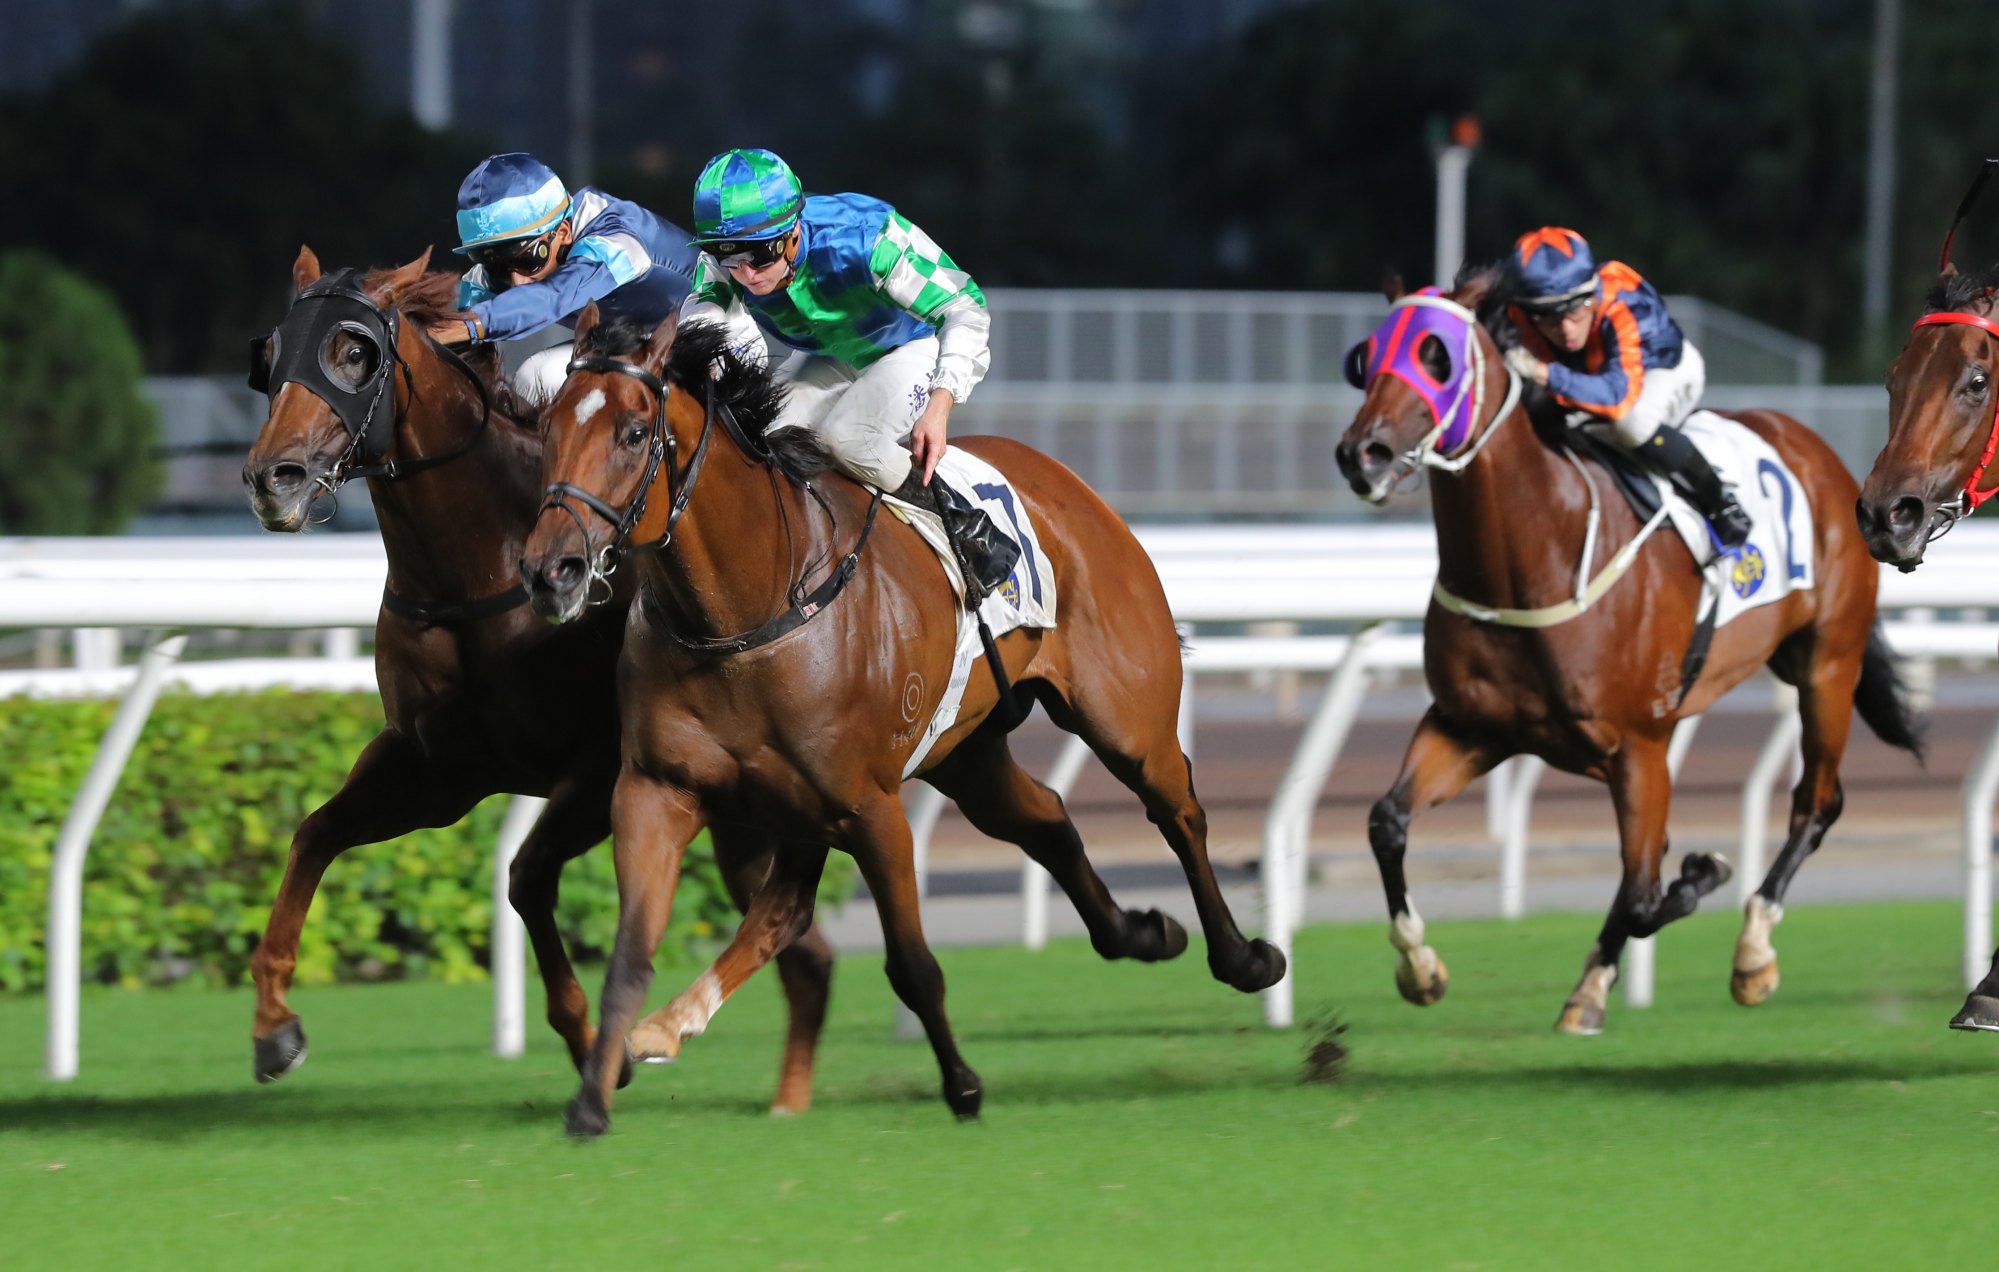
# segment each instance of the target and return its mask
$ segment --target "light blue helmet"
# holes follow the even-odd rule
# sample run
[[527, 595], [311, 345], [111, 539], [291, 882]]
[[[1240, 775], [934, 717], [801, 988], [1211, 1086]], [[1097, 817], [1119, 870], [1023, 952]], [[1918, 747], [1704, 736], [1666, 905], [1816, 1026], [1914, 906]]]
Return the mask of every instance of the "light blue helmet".
[[513, 152], [490, 156], [473, 169], [459, 186], [456, 219], [461, 245], [454, 250], [463, 255], [480, 247], [543, 234], [557, 226], [571, 207], [570, 195], [558, 176], [542, 162], [527, 153]]

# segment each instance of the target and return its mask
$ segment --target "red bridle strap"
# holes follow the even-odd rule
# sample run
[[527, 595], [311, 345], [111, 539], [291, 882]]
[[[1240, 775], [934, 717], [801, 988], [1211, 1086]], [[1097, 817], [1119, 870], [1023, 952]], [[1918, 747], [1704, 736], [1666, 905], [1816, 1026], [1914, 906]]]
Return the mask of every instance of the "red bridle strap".
[[[1999, 488], [1981, 491], [1977, 489], [1999, 449], [1999, 406], [1995, 406], [1994, 419], [1978, 463], [1968, 478], [1963, 491], [1968, 511], [1973, 511], [1999, 493]], [[1926, 326], [1951, 324], [1977, 327], [1995, 338], [1999, 338], [1999, 323], [1982, 316], [1961, 312], [1940, 312], [1926, 315], [1916, 321], [1912, 330], [1918, 330]]]

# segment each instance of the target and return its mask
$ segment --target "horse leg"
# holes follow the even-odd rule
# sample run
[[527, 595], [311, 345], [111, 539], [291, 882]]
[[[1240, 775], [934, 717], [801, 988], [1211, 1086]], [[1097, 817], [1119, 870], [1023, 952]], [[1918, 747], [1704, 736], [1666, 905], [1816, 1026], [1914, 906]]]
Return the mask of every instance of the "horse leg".
[[1448, 969], [1433, 949], [1424, 943], [1424, 923], [1408, 898], [1403, 866], [1409, 824], [1414, 816], [1451, 798], [1496, 761], [1490, 753], [1447, 733], [1432, 707], [1421, 720], [1407, 750], [1395, 784], [1371, 809], [1368, 824], [1369, 838], [1383, 884], [1391, 921], [1390, 940], [1397, 953], [1395, 982], [1405, 1000], [1419, 1006], [1433, 1005], [1443, 997], [1449, 984]]
[[924, 937], [914, 870], [912, 836], [898, 799], [888, 793], [860, 810], [850, 848], [877, 907], [885, 944], [887, 976], [901, 1001], [920, 1019], [940, 1067], [945, 1102], [960, 1119], [977, 1118], [982, 1100], [982, 1082], [959, 1053], [944, 1010], [945, 979]]
[[1949, 1028], [1970, 1031], [1999, 1032], [1999, 951], [1996, 950], [1991, 968], [1983, 980], [1971, 991], [1961, 1009], [1949, 1022]]
[[565, 1044], [579, 1073], [595, 1039], [588, 1018], [588, 999], [572, 968], [554, 916], [562, 867], [609, 835], [609, 814], [610, 782], [595, 779], [586, 781], [566, 780], [551, 790], [548, 803], [519, 849], [510, 868], [509, 900], [527, 930], [545, 988], [547, 1021]]
[[1843, 789], [1838, 775], [1853, 716], [1852, 702], [1861, 667], [1861, 649], [1855, 649], [1845, 656], [1816, 658], [1799, 686], [1803, 772], [1794, 790], [1786, 842], [1757, 892], [1749, 899], [1733, 960], [1731, 992], [1736, 1002], [1751, 1007], [1766, 1001], [1779, 986], [1779, 966], [1769, 934], [1783, 916], [1783, 899], [1796, 871], [1816, 849], [1843, 809]]
[[1150, 963], [1176, 957], [1187, 947], [1187, 934], [1178, 922], [1156, 910], [1122, 910], [1086, 857], [1083, 844], [1059, 796], [1025, 771], [1012, 755], [1006, 733], [984, 729], [973, 734], [925, 778], [955, 802], [979, 833], [1017, 845], [1057, 881], [1084, 922], [1096, 951], [1107, 960], [1131, 958]]
[[1214, 978], [1244, 993], [1258, 992], [1281, 980], [1287, 967], [1284, 955], [1265, 940], [1244, 938], [1222, 895], [1207, 854], [1207, 817], [1194, 792], [1191, 762], [1179, 746], [1176, 730], [1179, 695], [1123, 699], [1124, 711], [1086, 699], [1070, 701], [1056, 694], [1042, 699], [1057, 727], [1081, 736], [1116, 779], [1140, 797], [1150, 821], [1158, 828], [1183, 867], [1207, 944], [1209, 966]]
[[288, 1007], [287, 996], [295, 969], [300, 934], [321, 878], [333, 859], [352, 846], [395, 838], [417, 828], [452, 824], [466, 814], [490, 789], [463, 776], [440, 771], [413, 741], [385, 729], [363, 750], [339, 791], [303, 821], [294, 834], [283, 880], [250, 966], [257, 997], [253, 1026], [254, 1070], [258, 1082], [274, 1082], [305, 1062], [308, 1044], [297, 1014]]
[[[628, 1047], [634, 1060], [667, 1062], [676, 1058], [685, 1039], [701, 1034], [716, 1012], [752, 975], [800, 938], [812, 926], [817, 887], [828, 851], [823, 847], [787, 846], [734, 861], [724, 872], [733, 893], [748, 892], [744, 918], [729, 946], [689, 987], [638, 1024], [631, 1032]], [[789, 1092], [793, 1102], [788, 1104], [782, 1087], [775, 1111], [796, 1113], [810, 1103], [811, 1050], [817, 1032], [816, 1023], [806, 1040], [803, 1068], [804, 1092]], [[748, 880], [767, 864], [767, 876], [752, 886]], [[793, 1067], [788, 1048], [784, 1076], [788, 1081]], [[823, 1022], [823, 993], [819, 1016]]]
[[692, 795], [644, 776], [629, 766], [620, 775], [612, 799], [613, 854], [619, 894], [619, 917], [609, 966], [599, 1003], [599, 1028], [581, 1073], [579, 1089], [564, 1111], [567, 1133], [578, 1138], [597, 1136], [608, 1129], [612, 1094], [627, 1059], [627, 1035], [642, 1006], [653, 975], [653, 960], [669, 916], [685, 849], [703, 823]]
[[1630, 938], [1651, 936], [1668, 923], [1695, 911], [1700, 897], [1725, 883], [1731, 874], [1727, 861], [1716, 854], [1686, 854], [1679, 879], [1661, 892], [1658, 867], [1667, 847], [1666, 827], [1672, 786], [1665, 739], [1626, 736], [1624, 747], [1612, 761], [1609, 783], [1619, 825], [1623, 871], [1622, 883], [1598, 939], [1586, 959], [1582, 977], [1565, 1004], [1555, 1027], [1559, 1032], [1590, 1036], [1602, 1032], [1610, 988], [1614, 985], [1624, 945]]

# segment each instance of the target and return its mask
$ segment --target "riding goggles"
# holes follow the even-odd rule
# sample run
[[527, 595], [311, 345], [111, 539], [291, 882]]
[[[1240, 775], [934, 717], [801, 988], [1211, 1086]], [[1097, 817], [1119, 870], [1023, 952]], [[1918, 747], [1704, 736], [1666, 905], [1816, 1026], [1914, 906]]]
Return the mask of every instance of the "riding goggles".
[[722, 240], [709, 243], [706, 247], [724, 268], [748, 267], [754, 269], [766, 268], [784, 255], [789, 234], [781, 234], [773, 238], [757, 240]]
[[516, 273], [534, 273], [548, 261], [552, 247], [553, 233], [524, 242], [513, 241], [472, 248], [467, 254], [473, 262], [486, 268], [490, 275], [502, 277]]

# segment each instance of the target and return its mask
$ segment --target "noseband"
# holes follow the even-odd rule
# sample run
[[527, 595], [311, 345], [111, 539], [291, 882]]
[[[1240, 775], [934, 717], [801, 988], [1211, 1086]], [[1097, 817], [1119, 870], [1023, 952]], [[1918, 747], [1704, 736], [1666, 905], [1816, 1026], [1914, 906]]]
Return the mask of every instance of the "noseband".
[[[1925, 542], [1933, 542], [1943, 536], [1963, 517], [1975, 511], [1999, 492], [1999, 488], [1982, 491], [1978, 489], [1999, 450], [1999, 404], [1995, 404], [1993, 419], [1980, 458], [1964, 485], [1952, 500], [1940, 504], [1934, 509]], [[1929, 314], [1917, 320], [1911, 331], [1938, 325], [1968, 325], [1982, 330], [1988, 335], [1999, 339], [1999, 323], [1974, 314], [1954, 311]]]
[[[655, 407], [650, 426], [647, 462], [635, 499], [621, 512], [596, 494], [568, 482], [553, 482], [546, 487], [541, 512], [559, 508], [575, 522], [587, 548], [589, 537], [586, 523], [569, 501], [573, 500], [610, 523], [615, 533], [589, 561], [590, 604], [601, 604], [611, 597], [610, 579], [623, 557], [659, 551], [668, 546], [704, 465], [717, 412], [715, 395], [708, 395], [701, 434], [683, 476], [676, 468], [677, 439], [667, 426], [666, 411], [669, 389], [664, 379], [634, 364], [604, 355], [577, 356], [566, 365], [567, 373], [582, 371], [621, 374], [637, 380], [654, 395]], [[668, 485], [669, 510], [665, 529], [658, 539], [639, 544], [629, 542], [647, 508], [649, 494], [663, 467]], [[733, 425], [730, 430], [740, 443], [748, 441]], [[745, 449], [754, 456], [761, 451], [746, 444]], [[601, 597], [595, 593], [600, 583], [604, 589]]]

